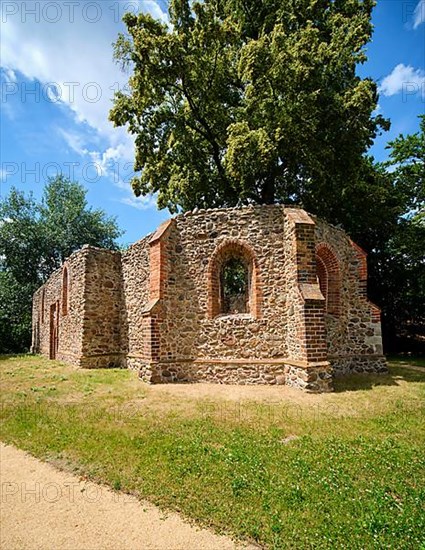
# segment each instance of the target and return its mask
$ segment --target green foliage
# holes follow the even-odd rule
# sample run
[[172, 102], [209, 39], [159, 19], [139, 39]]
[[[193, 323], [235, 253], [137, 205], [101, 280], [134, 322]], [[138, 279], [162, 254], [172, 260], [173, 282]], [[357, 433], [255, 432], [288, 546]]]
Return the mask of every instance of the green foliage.
[[16, 352], [18, 350], [28, 350], [30, 345], [32, 308], [31, 299], [34, 288], [32, 284], [19, 283], [9, 270], [0, 269], [0, 350], [4, 353]]
[[59, 176], [46, 183], [41, 203], [37, 202], [31, 194], [27, 196], [13, 187], [8, 196], [0, 202], [0, 273], [1, 280], [0, 293], [0, 351], [20, 351], [28, 349], [30, 339], [32, 294], [69, 255], [86, 244], [108, 248], [117, 248], [116, 239], [123, 233], [118, 229], [115, 219], [106, 216], [102, 210], [95, 210], [87, 206], [86, 191], [80, 184]]
[[3, 257], [4, 267], [12, 272], [18, 282], [34, 282], [41, 285], [55, 269], [60, 267], [66, 257], [85, 244], [109, 248], [117, 248], [115, 240], [123, 233], [117, 228], [115, 219], [106, 216], [102, 210], [95, 210], [87, 206], [86, 191], [79, 183], [71, 181], [62, 176], [49, 180], [45, 187], [41, 202], [37, 203], [32, 195], [27, 196], [13, 187], [10, 193], [0, 204], [0, 219], [2, 223], [0, 230], [0, 253]]
[[[386, 176], [390, 181], [396, 197], [398, 212], [390, 232], [383, 230], [379, 240], [375, 236], [375, 248], [370, 256], [371, 292], [383, 309], [384, 333], [386, 348], [392, 351], [399, 349], [406, 351], [424, 351], [425, 325], [425, 116], [421, 116], [420, 131], [412, 135], [405, 136], [401, 135], [388, 145], [391, 150], [389, 160], [379, 168], [388, 170]], [[387, 214], [391, 212], [387, 201], [380, 211]]]
[[420, 115], [420, 127], [418, 132], [414, 134], [405, 136], [401, 135], [387, 145], [390, 150], [390, 158], [384, 165], [389, 168], [396, 168], [392, 172], [394, 185], [403, 192], [406, 199], [407, 207], [407, 211], [419, 212], [423, 212], [425, 207], [425, 115]]
[[222, 282], [225, 295], [244, 295], [247, 291], [248, 278], [247, 267], [243, 261], [236, 259], [231, 259], [224, 265], [222, 275]]
[[246, 313], [247, 309], [248, 285], [248, 269], [246, 264], [240, 259], [232, 258], [225, 263], [222, 269], [221, 275], [222, 301], [222, 313]]
[[383, 308], [384, 337], [387, 351], [425, 351], [423, 340], [425, 336], [425, 217], [423, 213], [413, 216], [409, 219], [402, 219], [393, 235], [383, 249], [374, 255], [371, 273], [371, 290], [379, 295]]
[[244, 0], [209, 0], [191, 3], [187, 0], [171, 0], [170, 5], [170, 27], [145, 14], [124, 16], [129, 36], [120, 35], [115, 45], [115, 58], [130, 70], [129, 93], [117, 92], [110, 118], [118, 126], [125, 125], [136, 138], [135, 170], [141, 172], [132, 182], [136, 194], [158, 193], [158, 205], [174, 211], [181, 208], [228, 206], [243, 203], [302, 202], [312, 211], [337, 221], [344, 221], [343, 195], [356, 187], [364, 153], [380, 128], [388, 127], [386, 120], [371, 115], [376, 105], [376, 85], [369, 79], [360, 79], [356, 74], [356, 65], [365, 61], [364, 45], [369, 41], [372, 30], [370, 19], [373, 2], [369, 0], [355, 0], [328, 3], [323, 0], [298, 0], [291, 2]]

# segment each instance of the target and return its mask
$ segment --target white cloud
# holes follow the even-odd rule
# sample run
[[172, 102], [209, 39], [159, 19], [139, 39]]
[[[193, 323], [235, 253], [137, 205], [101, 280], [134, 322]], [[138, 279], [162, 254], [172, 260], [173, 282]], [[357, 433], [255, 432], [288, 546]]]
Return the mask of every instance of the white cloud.
[[132, 194], [127, 197], [121, 199], [120, 202], [127, 205], [140, 210], [144, 210], [156, 207], [156, 197], [152, 195], [137, 197]]
[[105, 151], [94, 150], [90, 150], [86, 144], [89, 140], [89, 136], [73, 131], [69, 131], [62, 128], [57, 128], [58, 133], [66, 143], [70, 149], [79, 155], [88, 157], [93, 164], [96, 164], [99, 174], [105, 176], [110, 176], [115, 174], [120, 163], [127, 168], [133, 165], [134, 159], [134, 143], [132, 137], [127, 134], [123, 136], [123, 141], [114, 147], [110, 146]]
[[139, 3], [139, 9], [143, 11], [151, 14], [155, 19], [159, 19], [168, 24], [169, 20], [168, 19], [168, 14], [162, 10], [159, 4], [154, 0], [141, 0]]
[[425, 0], [419, 0], [419, 1], [415, 9], [413, 17], [414, 18], [413, 23], [413, 28], [415, 29], [422, 24], [425, 23]]
[[401, 92], [406, 95], [414, 95], [418, 93], [424, 95], [425, 91], [425, 71], [420, 69], [416, 69], [411, 66], [407, 66], [402, 63], [396, 66], [390, 74], [383, 79], [378, 91], [385, 96], [392, 96]]
[[17, 78], [15, 73], [12, 69], [8, 68], [3, 68], [2, 71], [2, 76], [4, 81], [8, 84], [13, 84], [17, 82]]
[[[81, 125], [83, 137], [85, 124], [107, 143], [105, 154], [109, 155], [108, 148], [118, 149], [122, 153], [127, 153], [130, 138], [124, 128], [114, 128], [107, 118], [115, 90], [123, 88], [127, 79], [113, 60], [112, 44], [120, 32], [125, 30], [121, 21], [124, 11], [148, 11], [155, 17], [167, 21], [167, 15], [154, 0], [136, 0], [125, 2], [106, 0], [99, 2], [84, 1], [67, 3], [53, 2], [46, 3], [29, 0], [25, 2], [2, 2], [1, 12], [2, 24], [2, 66], [9, 80], [15, 83], [15, 72], [20, 72], [25, 78], [41, 84], [43, 94], [72, 112], [77, 123]], [[82, 137], [72, 145], [72, 137], [64, 131], [63, 136], [74, 150], [85, 154], [87, 148]], [[20, 90], [21, 98], [25, 102], [25, 91]], [[124, 143], [127, 147], [119, 147]]]
[[[2, 71], [4, 80], [20, 87], [18, 91], [21, 101], [25, 102], [25, 87], [27, 82], [18, 81], [15, 73], [19, 72], [26, 79], [31, 81], [28, 86], [29, 91], [39, 86], [41, 95], [72, 114], [77, 126], [55, 129], [71, 150], [95, 165], [99, 175], [108, 176], [124, 196], [118, 199], [123, 203], [138, 209], [147, 209], [155, 206], [155, 197], [135, 198], [130, 186], [134, 157], [134, 138], [123, 128], [114, 128], [108, 117], [115, 91], [125, 86], [127, 78], [114, 62], [112, 44], [117, 38], [119, 32], [124, 32], [125, 28], [121, 21], [124, 11], [149, 12], [154, 17], [167, 23], [168, 15], [161, 9], [160, 0], [129, 0], [125, 2], [106, 0], [95, 2], [88, 0], [67, 3], [53, 2], [45, 3], [31, 0], [20, 2], [3, 2], [0, 7], [2, 23]], [[9, 104], [3, 103], [2, 109], [10, 108]]]
[[121, 143], [116, 146], [107, 148], [104, 152], [95, 151], [91, 151], [88, 153], [91, 159], [101, 170], [104, 175], [110, 175], [111, 171], [116, 171], [119, 164], [123, 163], [122, 171], [126, 167], [128, 172], [132, 167], [134, 158], [132, 144], [125, 143]]
[[156, 207], [155, 198], [150, 196], [137, 198], [134, 195], [130, 183], [133, 174], [134, 154], [134, 146], [131, 136], [126, 136], [124, 141], [115, 147], [109, 147], [104, 151], [91, 150], [84, 146], [84, 136], [73, 131], [67, 131], [58, 127], [57, 132], [66, 143], [68, 147], [79, 155], [87, 158], [87, 164], [83, 165], [85, 170], [91, 169], [99, 177], [108, 177], [111, 182], [125, 194], [116, 200], [119, 202], [140, 210]]
[[0, 94], [0, 107], [2, 114], [6, 115], [11, 121], [15, 119], [16, 102], [14, 105], [15, 109], [12, 106], [12, 102], [7, 99], [16, 94], [18, 91], [17, 77], [15, 73], [11, 68], [1, 67], [0, 76], [1, 93]]
[[85, 137], [75, 132], [71, 132], [63, 129], [64, 128], [57, 128], [57, 131], [67, 144], [69, 148], [81, 156], [87, 155], [90, 152], [82, 145], [85, 141]]

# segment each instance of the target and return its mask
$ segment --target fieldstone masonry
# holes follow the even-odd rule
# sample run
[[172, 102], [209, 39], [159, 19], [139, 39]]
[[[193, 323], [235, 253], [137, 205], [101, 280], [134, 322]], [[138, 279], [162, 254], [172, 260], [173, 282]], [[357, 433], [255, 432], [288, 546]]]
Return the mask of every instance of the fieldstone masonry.
[[[366, 293], [367, 271], [366, 254], [342, 231], [298, 208], [274, 205], [226, 209], [198, 210], [177, 216], [161, 225], [156, 232], [137, 242], [124, 252], [114, 252], [87, 246], [72, 255], [33, 296], [33, 351], [83, 367], [126, 367], [137, 370], [142, 379], [150, 383], [203, 381], [240, 384], [285, 384], [313, 392], [332, 391], [333, 377], [351, 372], [387, 372], [382, 350], [379, 308], [368, 301]], [[246, 267], [247, 287], [246, 312], [226, 314], [223, 309], [223, 268], [231, 260], [236, 260]]]

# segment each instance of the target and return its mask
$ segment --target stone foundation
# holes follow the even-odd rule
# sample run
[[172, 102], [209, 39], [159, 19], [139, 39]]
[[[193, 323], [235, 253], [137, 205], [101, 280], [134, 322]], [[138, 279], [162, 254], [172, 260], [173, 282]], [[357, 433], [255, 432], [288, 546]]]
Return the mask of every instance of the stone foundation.
[[328, 392], [333, 390], [332, 379], [332, 369], [327, 361], [321, 364], [306, 366], [298, 366], [287, 363], [248, 362], [227, 363], [223, 361], [216, 361], [206, 362], [197, 360], [177, 363], [153, 364], [144, 364], [142, 360], [131, 361], [132, 368], [139, 370], [139, 377], [145, 382], [154, 384], [159, 383], [187, 383], [202, 382], [222, 384], [251, 385], [286, 385], [314, 393]]
[[82, 368], [94, 369], [95, 368], [126, 368], [126, 360], [124, 355], [120, 354], [100, 354], [98, 355], [84, 356], [80, 358], [79, 362], [79, 366]]
[[385, 357], [380, 355], [371, 355], [369, 356], [355, 356], [347, 357], [329, 358], [330, 363], [332, 366], [335, 376], [343, 376], [349, 374], [358, 374], [362, 373], [373, 374], [387, 374], [388, 372], [387, 362]]

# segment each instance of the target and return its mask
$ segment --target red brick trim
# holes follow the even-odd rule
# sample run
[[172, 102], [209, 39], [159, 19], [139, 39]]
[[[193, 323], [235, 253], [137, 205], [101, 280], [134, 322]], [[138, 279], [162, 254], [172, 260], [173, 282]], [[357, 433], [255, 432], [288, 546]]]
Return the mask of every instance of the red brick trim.
[[328, 273], [325, 262], [323, 260], [320, 256], [316, 256], [317, 271], [317, 275], [319, 282], [320, 290], [324, 298], [325, 302], [325, 311], [327, 308], [328, 286]]
[[350, 243], [356, 255], [357, 259], [359, 263], [358, 269], [359, 291], [360, 297], [368, 302], [369, 307], [371, 315], [372, 322], [377, 323], [381, 323], [381, 309], [377, 306], [368, 300], [367, 295], [367, 280], [368, 276], [367, 261], [367, 253], [358, 245], [354, 241], [350, 240]]
[[320, 303], [324, 302], [324, 297], [317, 284], [301, 283], [299, 285], [300, 292], [304, 302], [318, 302]]
[[285, 212], [289, 220], [290, 220], [296, 225], [309, 225], [314, 227], [315, 223], [306, 211], [300, 208], [294, 208], [286, 207]]
[[218, 245], [211, 258], [208, 266], [207, 279], [208, 291], [207, 314], [208, 318], [213, 318], [220, 314], [220, 275], [223, 264], [228, 260], [232, 258], [240, 258], [248, 265], [249, 287], [249, 313], [256, 318], [260, 317], [262, 297], [259, 267], [255, 253], [251, 246], [244, 242], [236, 239], [226, 239]]
[[294, 256], [290, 259], [294, 264], [298, 283], [302, 283], [313, 284], [317, 283], [316, 272], [316, 264], [314, 251], [315, 235], [315, 223], [307, 213], [301, 209], [293, 209], [285, 208], [285, 213], [290, 224], [290, 228], [286, 235], [293, 238], [293, 248], [292, 253]]
[[160, 333], [163, 317], [161, 302], [165, 295], [168, 272], [168, 255], [167, 238], [169, 230], [175, 223], [175, 219], [169, 219], [159, 227], [149, 240], [150, 251], [149, 301], [143, 313], [144, 318], [141, 329], [143, 336], [145, 361], [152, 362], [157, 362], [160, 358]]
[[367, 259], [368, 253], [361, 247], [356, 243], [350, 239], [351, 246], [356, 250], [359, 255], [365, 257], [363, 258]]
[[341, 280], [340, 267], [338, 257], [330, 245], [323, 242], [316, 245], [316, 252], [317, 274], [319, 281], [320, 289], [325, 299], [325, 311], [330, 314], [336, 316], [340, 315], [341, 301]]
[[169, 229], [174, 223], [174, 219], [169, 219], [161, 225], [149, 240], [150, 250], [150, 270], [149, 293], [150, 300], [162, 299], [164, 292], [167, 274], [167, 265], [168, 255], [165, 237]]
[[161, 301], [158, 299], [153, 299], [148, 302], [141, 312], [143, 317], [144, 316], [148, 316], [153, 314], [154, 313], [158, 313], [160, 310], [161, 305]]
[[152, 245], [153, 244], [162, 238], [162, 237], [167, 231], [174, 223], [175, 222], [174, 218], [170, 218], [161, 224], [153, 234], [150, 238], [148, 242]]

